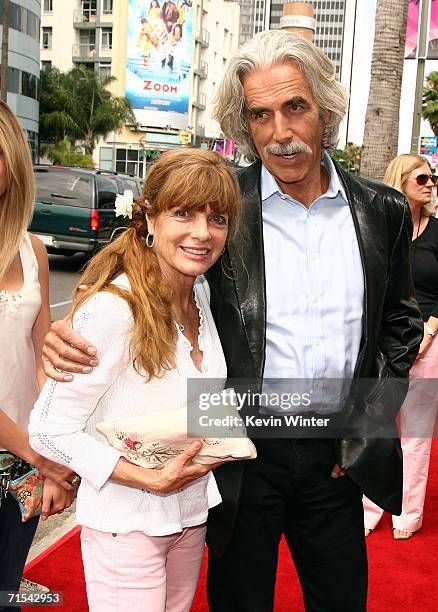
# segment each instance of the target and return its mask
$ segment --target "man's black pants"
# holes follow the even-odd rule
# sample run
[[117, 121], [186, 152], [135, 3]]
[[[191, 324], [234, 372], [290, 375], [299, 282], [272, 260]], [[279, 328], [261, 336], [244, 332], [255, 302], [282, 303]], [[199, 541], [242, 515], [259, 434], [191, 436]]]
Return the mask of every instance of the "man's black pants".
[[279, 440], [256, 440], [259, 455], [257, 460], [248, 463], [244, 476], [239, 513], [231, 541], [224, 556], [220, 560], [209, 555], [208, 595], [211, 612], [271, 612], [274, 608], [274, 594], [279, 540], [284, 533], [299, 576], [307, 612], [364, 612], [366, 608], [367, 582], [367, 563], [363, 521], [362, 493], [348, 476], [333, 479], [330, 474], [336, 461], [333, 440], [321, 439]]

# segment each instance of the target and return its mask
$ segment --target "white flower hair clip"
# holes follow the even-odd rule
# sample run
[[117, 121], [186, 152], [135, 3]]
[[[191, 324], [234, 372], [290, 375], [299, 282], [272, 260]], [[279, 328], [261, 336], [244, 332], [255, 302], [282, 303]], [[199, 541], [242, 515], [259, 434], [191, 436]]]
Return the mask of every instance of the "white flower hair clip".
[[123, 194], [117, 194], [115, 201], [115, 215], [116, 217], [120, 216], [127, 217], [132, 220], [133, 207], [133, 203], [134, 199], [132, 190], [124, 190]]

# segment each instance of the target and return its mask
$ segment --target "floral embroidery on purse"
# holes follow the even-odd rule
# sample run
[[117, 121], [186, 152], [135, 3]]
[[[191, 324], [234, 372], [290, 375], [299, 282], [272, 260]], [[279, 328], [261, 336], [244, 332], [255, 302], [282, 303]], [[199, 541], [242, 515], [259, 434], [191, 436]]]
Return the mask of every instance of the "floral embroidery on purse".
[[44, 477], [34, 468], [27, 464], [25, 466], [31, 470], [10, 480], [9, 493], [15, 498], [18, 503], [22, 517], [22, 521], [25, 522], [36, 516], [41, 515], [44, 481]]

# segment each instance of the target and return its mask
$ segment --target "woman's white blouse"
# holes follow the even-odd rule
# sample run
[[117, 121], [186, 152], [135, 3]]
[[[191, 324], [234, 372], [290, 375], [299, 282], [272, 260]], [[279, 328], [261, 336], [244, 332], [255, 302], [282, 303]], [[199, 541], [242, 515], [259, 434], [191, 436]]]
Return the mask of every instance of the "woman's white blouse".
[[[141, 530], [149, 535], [164, 535], [180, 532], [183, 528], [204, 523], [207, 519], [208, 509], [220, 503], [221, 499], [214, 477], [211, 473], [195, 481], [181, 491], [165, 495], [160, 495], [108, 481], [120, 455], [95, 428], [100, 421], [114, 421], [139, 416], [147, 412], [187, 406], [187, 378], [210, 378], [226, 380], [226, 363], [209, 305], [209, 290], [207, 282], [202, 276], [195, 281], [194, 294], [200, 315], [199, 346], [203, 353], [202, 373], [194, 365], [190, 354], [192, 347], [183, 334], [178, 332], [176, 352], [176, 368], [147, 383], [135, 370], [129, 357], [130, 334], [133, 322], [131, 311], [126, 301], [108, 292], [98, 292], [77, 311], [72, 326], [96, 347], [100, 363], [91, 374], [75, 376], [72, 382], [58, 383], [54, 381], [47, 382], [31, 414], [29, 429], [31, 446], [40, 454], [70, 467], [82, 477], [77, 499], [77, 518], [79, 523], [100, 531], [124, 533]], [[129, 289], [128, 278], [123, 274], [113, 282]]]
[[38, 389], [34, 347], [32, 337], [32, 330], [41, 308], [41, 291], [38, 264], [29, 235], [25, 233], [19, 247], [19, 254], [23, 271], [23, 285], [19, 290], [15, 291], [0, 290], [0, 407], [21, 429], [27, 429], [30, 412], [38, 396]]

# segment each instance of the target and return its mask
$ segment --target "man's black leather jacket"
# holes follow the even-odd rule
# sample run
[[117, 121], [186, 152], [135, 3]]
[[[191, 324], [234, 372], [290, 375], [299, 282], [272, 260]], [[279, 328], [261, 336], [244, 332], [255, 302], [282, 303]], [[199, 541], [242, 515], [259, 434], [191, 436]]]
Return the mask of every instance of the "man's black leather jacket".
[[[351, 418], [357, 410], [366, 414], [370, 421], [379, 424], [392, 423], [400, 407], [408, 384], [390, 385], [391, 379], [406, 379], [423, 336], [423, 328], [413, 289], [409, 260], [412, 226], [408, 204], [403, 195], [381, 183], [353, 176], [336, 166], [349, 203], [357, 235], [364, 273], [365, 286], [362, 341], [355, 373], [355, 379], [377, 379], [369, 400], [350, 404]], [[229, 245], [222, 259], [207, 275], [211, 290], [211, 306], [226, 358], [229, 378], [254, 379], [261, 388], [265, 357], [266, 307], [263, 235], [260, 188], [260, 164], [256, 163], [238, 172], [243, 200], [241, 230], [237, 239]], [[361, 437], [339, 439], [337, 443], [339, 463], [370, 499], [393, 514], [400, 514], [402, 490], [402, 459], [400, 443], [394, 428], [394, 437], [378, 438]], [[230, 538], [238, 509], [240, 490], [245, 467], [244, 462], [234, 462], [221, 467], [215, 474], [224, 502], [212, 511], [209, 521], [208, 541], [211, 550], [217, 557], [223, 554]]]

